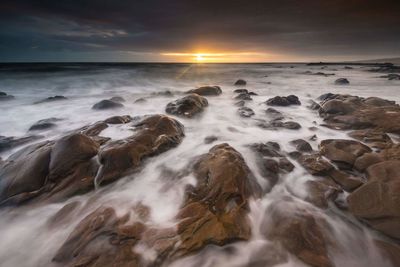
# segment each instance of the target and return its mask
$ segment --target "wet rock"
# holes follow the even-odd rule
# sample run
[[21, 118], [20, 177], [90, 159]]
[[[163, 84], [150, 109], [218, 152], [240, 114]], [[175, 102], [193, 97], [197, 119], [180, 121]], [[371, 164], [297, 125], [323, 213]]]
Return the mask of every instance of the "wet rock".
[[49, 118], [47, 119], [39, 120], [29, 128], [29, 131], [33, 131], [44, 130], [56, 127], [57, 126], [56, 122], [60, 121], [63, 119], [55, 118]]
[[376, 240], [375, 242], [376, 246], [380, 249], [385, 257], [386, 258], [390, 260], [394, 267], [395, 266], [400, 266], [400, 245], [399, 245], [395, 243], [391, 243], [381, 240]]
[[320, 144], [320, 150], [321, 154], [335, 163], [342, 169], [352, 169], [356, 159], [364, 154], [373, 151], [369, 147], [359, 142], [354, 140], [334, 139], [323, 140]]
[[315, 175], [327, 175], [330, 171], [334, 169], [334, 168], [329, 162], [322, 158], [320, 154], [314, 153], [316, 154], [308, 154], [300, 155], [297, 159], [297, 160], [310, 174]]
[[0, 152], [6, 151], [17, 147], [23, 145], [37, 140], [42, 138], [42, 136], [36, 135], [30, 135], [32, 136], [20, 137], [10, 137], [0, 136]]
[[173, 96], [173, 93], [169, 90], [164, 90], [166, 91], [153, 92], [152, 95], [155, 96], [160, 96], [169, 97]]
[[285, 171], [289, 173], [290, 172], [292, 172], [295, 167], [287, 158], [284, 157], [279, 159], [279, 167], [280, 169]]
[[318, 97], [318, 100], [325, 101], [331, 99], [333, 99], [335, 95], [336, 94], [331, 93], [328, 93], [324, 94]]
[[396, 104], [396, 103], [397, 102], [384, 99], [377, 97], [369, 97], [365, 99], [364, 98], [363, 103], [367, 105], [380, 107], [387, 106], [392, 106]]
[[311, 203], [320, 208], [324, 209], [328, 208], [328, 203], [331, 201], [335, 201], [338, 196], [342, 191], [339, 186], [338, 186], [333, 182], [327, 179], [320, 179], [316, 180], [309, 180], [305, 183], [308, 190], [309, 196], [308, 194], [305, 200]]
[[91, 137], [98, 136], [104, 129], [108, 128], [108, 126], [106, 122], [100, 121], [101, 122], [96, 122], [96, 123], [85, 126], [75, 131], [76, 133], [80, 133]]
[[307, 107], [310, 108], [312, 110], [319, 110], [321, 106], [319, 104], [312, 100], [308, 101], [310, 102], [310, 105]]
[[184, 126], [176, 120], [164, 115], [152, 115], [144, 118], [135, 124], [136, 129], [136, 133], [132, 136], [125, 139], [107, 143], [100, 151], [98, 155], [101, 164], [101, 168], [96, 179], [99, 184], [103, 182], [107, 183], [133, 172], [141, 166], [143, 160], [148, 157], [154, 156], [170, 149], [180, 144], [184, 136]]
[[368, 182], [363, 185], [349, 195], [347, 199], [350, 211], [353, 215], [369, 224], [373, 228], [393, 238], [400, 238], [400, 206], [398, 205], [400, 197], [400, 160], [392, 160], [374, 164], [367, 169]]
[[354, 163], [354, 169], [358, 170], [359, 171], [364, 172], [368, 167], [380, 162], [384, 161], [384, 159], [377, 153], [366, 153], [359, 157], [358, 157]]
[[122, 103], [120, 102], [125, 102], [125, 99], [123, 97], [117, 96], [115, 96], [109, 99], [110, 100], [116, 102]]
[[340, 185], [343, 190], [350, 192], [354, 191], [356, 188], [360, 187], [363, 183], [362, 179], [361, 178], [343, 171], [332, 169], [331, 171], [330, 169], [328, 176], [332, 178], [338, 185]]
[[301, 103], [298, 98], [299, 97], [292, 95], [290, 95], [286, 97], [277, 96], [269, 99], [265, 102], [267, 105], [274, 106], [282, 106], [297, 105], [301, 105]]
[[238, 112], [239, 116], [247, 118], [255, 115], [254, 111], [250, 108], [246, 107], [240, 107], [238, 110]]
[[111, 100], [103, 100], [97, 103], [92, 106], [92, 109], [97, 110], [99, 110], [112, 109], [124, 107], [122, 106], [124, 105], [118, 102], [115, 102]]
[[335, 99], [334, 107], [326, 108], [331, 111], [323, 110], [325, 105], [334, 100], [331, 100], [323, 104], [320, 113], [326, 123], [326, 126], [335, 129], [347, 130], [350, 129], [356, 130], [369, 129], [367, 128], [387, 133], [400, 133], [400, 108], [397, 104], [393, 104], [389, 101], [384, 101], [375, 98], [371, 99], [366, 99], [354, 96], [346, 95], [336, 95], [331, 99]]
[[266, 212], [266, 218], [263, 223], [263, 232], [266, 237], [273, 242], [281, 245], [298, 258], [305, 263], [311, 266], [320, 267], [332, 267], [334, 266], [329, 258], [328, 249], [332, 242], [328, 236], [325, 233], [329, 227], [323, 219], [312, 214], [303, 209], [299, 208], [295, 210], [290, 210], [290, 206], [288, 207], [287, 201], [273, 202]]
[[232, 92], [240, 94], [243, 93], [248, 94], [249, 93], [247, 89], [236, 89]]
[[269, 108], [265, 111], [266, 113], [266, 114], [270, 116], [273, 120], [280, 120], [284, 119], [284, 117], [282, 113], [273, 108]]
[[391, 73], [390, 74], [382, 76], [379, 77], [382, 78], [387, 78], [389, 80], [400, 80], [400, 76], [399, 74]]
[[198, 87], [200, 88], [190, 90], [187, 92], [185, 93], [194, 93], [203, 96], [207, 96], [220, 95], [222, 92], [221, 88], [218, 86], [201, 86], [203, 87]]
[[55, 95], [57, 96], [49, 97], [47, 98], [36, 102], [33, 104], [37, 104], [51, 102], [60, 101], [67, 100], [68, 98], [64, 96], [60, 95]]
[[106, 120], [103, 121], [108, 124], [124, 124], [128, 123], [132, 121], [132, 117], [128, 115], [124, 115], [122, 116], [114, 116], [106, 119]]
[[244, 106], [246, 102], [243, 100], [236, 102], [234, 105], [239, 107], [243, 107]]
[[135, 100], [134, 103], [143, 103], [147, 102], [147, 99], [143, 98], [139, 98]]
[[353, 131], [349, 133], [349, 136], [362, 142], [373, 148], [377, 148], [382, 149], [393, 144], [392, 140], [391, 139], [387, 134], [382, 131], [373, 129], [365, 129], [363, 130], [359, 130]]
[[240, 79], [236, 81], [234, 85], [239, 86], [243, 86], [247, 84], [247, 82], [245, 80], [241, 79]]
[[36, 145], [32, 145], [11, 155], [5, 162], [0, 171], [0, 201], [1, 205], [8, 204], [14, 204], [29, 198], [44, 186], [49, 171], [49, 167], [51, 148], [53, 143], [47, 141]]
[[204, 143], [206, 144], [210, 144], [218, 140], [218, 137], [213, 135], [209, 136], [208, 136], [204, 138]]
[[16, 98], [12, 95], [8, 95], [7, 93], [0, 91], [0, 101], [6, 100], [10, 100]]
[[250, 148], [254, 151], [260, 154], [261, 156], [266, 157], [283, 157], [283, 156], [280, 152], [280, 147], [278, 143], [272, 142], [269, 142], [265, 143], [255, 143], [250, 145]]
[[313, 150], [310, 144], [306, 141], [302, 139], [297, 139], [290, 142], [290, 143], [295, 146], [297, 151], [302, 152], [312, 152]]
[[238, 94], [238, 95], [234, 97], [234, 99], [241, 100], [252, 100], [251, 96], [249, 95], [251, 94], [245, 93], [242, 93]]
[[166, 107], [166, 111], [167, 113], [179, 116], [190, 118], [196, 115], [204, 110], [204, 107], [208, 106], [208, 102], [207, 99], [197, 94], [191, 94], [172, 102], [168, 103]]
[[310, 141], [316, 141], [318, 138], [316, 134], [315, 134], [310, 137], [309, 138]]
[[252, 175], [244, 160], [240, 154], [226, 143], [212, 147], [208, 153], [200, 157], [193, 168], [197, 183], [196, 187], [188, 191], [189, 198], [177, 216], [180, 221], [177, 229], [183, 244], [179, 246], [177, 254], [184, 255], [191, 251], [195, 251], [209, 244], [222, 245], [229, 243], [235, 240], [249, 240], [251, 232], [249, 221], [247, 216], [248, 210], [248, 201], [250, 197], [259, 197], [261, 193], [261, 189]]
[[293, 130], [297, 130], [301, 128], [301, 125], [299, 123], [291, 121], [284, 122], [280, 121], [274, 121], [270, 124], [274, 127], [283, 128]]
[[253, 92], [248, 92], [249, 95], [253, 96], [258, 95], [257, 93]]
[[350, 84], [349, 80], [345, 78], [340, 78], [334, 81], [336, 82], [333, 82], [337, 85], [345, 85]]

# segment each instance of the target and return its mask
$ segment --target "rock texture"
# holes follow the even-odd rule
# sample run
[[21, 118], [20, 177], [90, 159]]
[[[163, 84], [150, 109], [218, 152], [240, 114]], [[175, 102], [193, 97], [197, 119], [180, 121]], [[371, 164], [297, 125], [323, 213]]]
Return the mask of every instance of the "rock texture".
[[276, 96], [267, 100], [265, 103], [268, 105], [273, 106], [284, 106], [297, 105], [301, 105], [301, 103], [296, 95], [290, 95], [286, 97], [278, 96]]
[[220, 95], [222, 92], [221, 88], [218, 86], [203, 86], [201, 87], [187, 91], [186, 93], [194, 93], [203, 96], [213, 96]]
[[200, 113], [204, 110], [204, 108], [208, 106], [208, 102], [207, 99], [197, 94], [193, 93], [191, 94], [183, 97], [167, 104], [166, 108], [166, 112], [170, 114], [190, 118]]

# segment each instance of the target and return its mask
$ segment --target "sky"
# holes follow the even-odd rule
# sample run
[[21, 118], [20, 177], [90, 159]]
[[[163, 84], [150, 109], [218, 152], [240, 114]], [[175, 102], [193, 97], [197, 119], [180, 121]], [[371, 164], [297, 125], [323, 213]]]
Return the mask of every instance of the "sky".
[[0, 62], [179, 62], [286, 62], [309, 61], [340, 61], [400, 57], [400, 0], [211, 0], [133, 0], [129, 1], [113, 0], [31, 0], [0, 0]]

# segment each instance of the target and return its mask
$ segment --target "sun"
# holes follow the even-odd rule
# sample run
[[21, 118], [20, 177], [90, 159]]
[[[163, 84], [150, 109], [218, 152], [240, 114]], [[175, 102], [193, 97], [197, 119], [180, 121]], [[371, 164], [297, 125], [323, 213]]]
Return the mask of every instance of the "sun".
[[197, 62], [204, 61], [205, 59], [204, 55], [200, 54], [195, 54], [195, 58]]

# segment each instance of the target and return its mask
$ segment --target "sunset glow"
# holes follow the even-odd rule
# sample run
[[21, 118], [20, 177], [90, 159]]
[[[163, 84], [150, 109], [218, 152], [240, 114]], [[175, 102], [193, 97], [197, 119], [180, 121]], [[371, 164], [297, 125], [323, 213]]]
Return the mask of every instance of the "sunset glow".
[[255, 52], [198, 52], [194, 53], [186, 52], [172, 52], [168, 53], [160, 53], [166, 60], [173, 62], [193, 62], [202, 63], [200, 62], [209, 63], [216, 63], [239, 62], [260, 62], [272, 59], [271, 57], [265, 53]]

